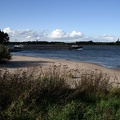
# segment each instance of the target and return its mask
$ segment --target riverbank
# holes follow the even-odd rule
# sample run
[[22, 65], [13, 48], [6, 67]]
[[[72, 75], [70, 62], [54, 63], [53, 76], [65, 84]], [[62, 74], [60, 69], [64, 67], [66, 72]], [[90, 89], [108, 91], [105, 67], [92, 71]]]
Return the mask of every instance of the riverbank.
[[47, 69], [50, 66], [54, 65], [58, 66], [56, 65], [66, 66], [70, 69], [77, 69], [75, 68], [79, 69], [84, 70], [82, 69], [87, 70], [95, 71], [98, 70], [105, 74], [109, 75], [112, 79], [117, 78], [119, 81], [120, 79], [120, 70], [115, 69], [111, 69], [100, 66], [96, 64], [88, 63], [84, 62], [80, 62], [67, 60], [56, 59], [44, 58], [36, 57], [20, 56], [14, 56], [16, 55], [12, 56], [12, 59], [5, 64], [1, 66], [4, 68], [7, 68], [9, 70], [14, 71], [15, 69], [28, 67], [35, 66], [39, 66], [43, 68], [43, 69]]
[[[120, 89], [117, 87], [115, 87], [113, 82], [111, 83], [109, 78], [106, 74], [112, 75], [119, 77], [119, 73], [120, 71], [116, 70], [108, 69], [94, 64], [79, 62], [64, 60], [55, 59], [41, 58], [21, 56], [12, 56], [12, 59], [5, 64], [0, 69], [1, 78], [0, 79], [0, 96], [2, 96], [0, 100], [1, 114], [0, 118], [3, 119], [52, 119], [56, 120], [61, 119], [91, 119], [93, 120], [97, 118], [102, 119], [110, 118], [111, 119], [120, 119], [120, 107], [119, 105], [120, 101], [119, 97], [120, 93]], [[68, 74], [66, 74], [66, 69], [74, 69]], [[82, 70], [83, 72], [80, 77], [77, 77], [77, 73], [81, 72]], [[64, 71], [60, 71], [61, 67], [65, 68]], [[42, 71], [41, 66], [45, 70], [49, 71]], [[100, 74], [95, 72], [97, 71], [101, 71]], [[4, 71], [2, 68], [8, 68]], [[31, 66], [37, 66], [32, 68]], [[84, 72], [83, 69], [87, 69]], [[105, 74], [101, 74], [101, 72], [105, 73]], [[25, 70], [21, 71], [25, 68]]]

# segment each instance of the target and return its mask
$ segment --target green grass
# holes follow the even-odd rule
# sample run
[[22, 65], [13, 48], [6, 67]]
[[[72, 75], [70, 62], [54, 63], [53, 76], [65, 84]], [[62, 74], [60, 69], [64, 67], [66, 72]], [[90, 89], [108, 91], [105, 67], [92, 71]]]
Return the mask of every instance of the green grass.
[[7, 70], [0, 68], [0, 119], [3, 120], [83, 120], [120, 120], [120, 90], [119, 86], [115, 87], [112, 85], [116, 83], [111, 83], [109, 76], [99, 71], [82, 70], [78, 69], [73, 70], [69, 70], [67, 66], [60, 66], [62, 65], [56, 66], [51, 66], [43, 72], [42, 68], [38, 68], [36, 67], [32, 68], [28, 68], [25, 70], [18, 70], [11, 73]]

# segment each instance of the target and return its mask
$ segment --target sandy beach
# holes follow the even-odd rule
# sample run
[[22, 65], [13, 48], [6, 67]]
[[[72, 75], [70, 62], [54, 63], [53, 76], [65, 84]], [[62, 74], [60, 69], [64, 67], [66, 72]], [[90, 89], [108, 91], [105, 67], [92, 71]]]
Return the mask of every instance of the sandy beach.
[[9, 70], [15, 70], [15, 69], [28, 67], [35, 66], [41, 66], [43, 69], [46, 68], [51, 65], [58, 65], [60, 64], [64, 66], [64, 65], [68, 66], [69, 69], [77, 69], [75, 68], [89, 70], [93, 71], [96, 70], [100, 70], [101, 72], [106, 74], [110, 76], [111, 77], [116, 77], [119, 81], [120, 79], [120, 70], [111, 69], [100, 66], [96, 64], [94, 64], [83, 62], [74, 61], [66, 60], [55, 59], [45, 58], [35, 57], [19, 56], [12, 56], [12, 59], [5, 64], [2, 64], [1, 67], [3, 68], [7, 68]]

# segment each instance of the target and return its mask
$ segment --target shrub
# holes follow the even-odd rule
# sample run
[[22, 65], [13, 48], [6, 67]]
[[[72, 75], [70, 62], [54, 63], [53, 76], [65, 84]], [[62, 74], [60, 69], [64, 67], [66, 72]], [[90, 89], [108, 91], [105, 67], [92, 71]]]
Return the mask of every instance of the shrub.
[[5, 62], [10, 59], [11, 59], [11, 55], [8, 49], [5, 45], [1, 44], [0, 45], [0, 62]]

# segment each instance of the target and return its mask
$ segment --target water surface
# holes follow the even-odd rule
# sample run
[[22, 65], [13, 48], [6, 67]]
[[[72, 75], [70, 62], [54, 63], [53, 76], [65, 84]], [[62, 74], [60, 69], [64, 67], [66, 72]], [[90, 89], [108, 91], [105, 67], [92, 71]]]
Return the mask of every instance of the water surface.
[[109, 68], [120, 69], [120, 46], [83, 46], [83, 50], [27, 50], [19, 52], [14, 52], [11, 54], [16, 55], [21, 55], [37, 57], [54, 58], [59, 59], [63, 59], [79, 61], [86, 62], [95, 63], [103, 66]]

